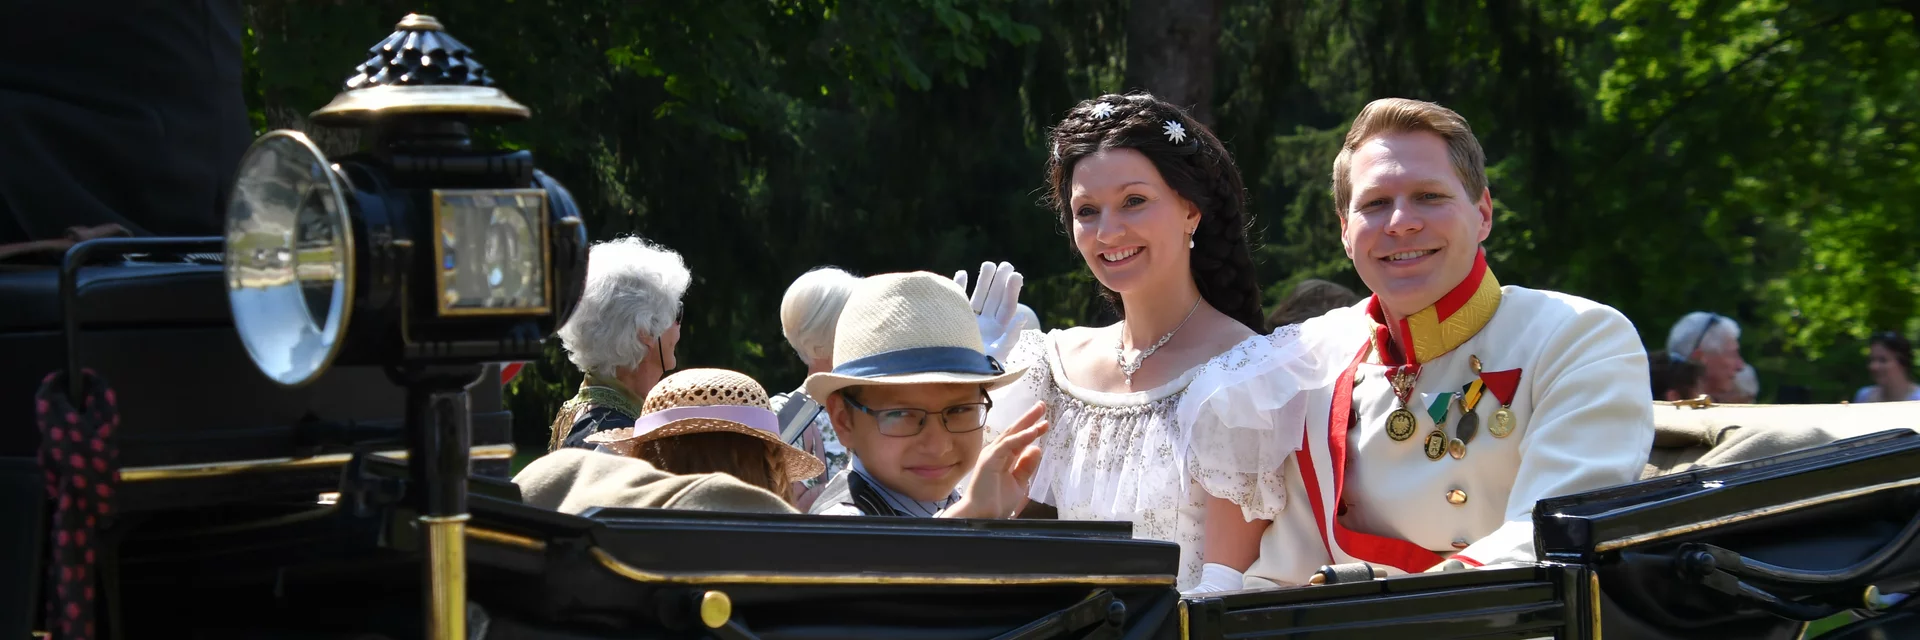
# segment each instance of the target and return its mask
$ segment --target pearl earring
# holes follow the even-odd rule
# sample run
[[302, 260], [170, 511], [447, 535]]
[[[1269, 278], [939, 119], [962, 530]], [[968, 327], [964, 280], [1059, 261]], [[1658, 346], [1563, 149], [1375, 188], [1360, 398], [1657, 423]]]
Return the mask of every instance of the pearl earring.
[[1193, 232], [1188, 232], [1189, 240], [1189, 249], [1195, 248], [1195, 244], [1193, 238]]

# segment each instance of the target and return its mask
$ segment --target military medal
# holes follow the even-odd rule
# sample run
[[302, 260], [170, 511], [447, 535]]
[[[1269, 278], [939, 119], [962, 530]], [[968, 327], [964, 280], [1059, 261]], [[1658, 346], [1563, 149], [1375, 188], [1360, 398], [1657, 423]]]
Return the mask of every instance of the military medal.
[[1394, 410], [1388, 417], [1387, 430], [1389, 437], [1395, 441], [1405, 441], [1410, 437], [1416, 428], [1416, 420], [1412, 413], [1403, 408]]
[[1466, 445], [1477, 435], [1478, 425], [1478, 416], [1474, 411], [1484, 392], [1484, 383], [1477, 378], [1463, 387], [1463, 392], [1458, 396], [1461, 404], [1462, 414], [1455, 428], [1455, 437], [1448, 442], [1448, 453], [1456, 459], [1462, 459], [1466, 453]]
[[1490, 433], [1497, 438], [1504, 438], [1512, 433], [1514, 426], [1514, 414], [1505, 406], [1503, 406], [1493, 414], [1493, 423], [1489, 428]]
[[1433, 449], [1436, 438], [1446, 450], [1451, 451], [1451, 443], [1446, 441], [1444, 434], [1444, 428], [1447, 421], [1449, 410], [1457, 396], [1452, 392], [1442, 392], [1434, 399], [1428, 410], [1436, 429], [1429, 435], [1428, 454], [1430, 459], [1436, 460], [1440, 457], [1434, 454]]
[[1393, 368], [1386, 375], [1399, 402], [1399, 407], [1389, 414], [1386, 427], [1387, 435], [1395, 441], [1404, 441], [1411, 437], [1417, 427], [1417, 421], [1413, 413], [1406, 408], [1418, 379], [1420, 370], [1417, 364]]
[[1521, 373], [1520, 368], [1504, 371], [1479, 373], [1479, 378], [1500, 403], [1501, 407], [1493, 414], [1492, 422], [1489, 426], [1489, 431], [1495, 438], [1505, 438], [1513, 432], [1517, 425], [1516, 417], [1509, 407], [1514, 400]]
[[1427, 457], [1431, 460], [1437, 461], [1446, 455], [1447, 445], [1447, 439], [1442, 431], [1437, 428], [1426, 437], [1424, 445], [1424, 451]]

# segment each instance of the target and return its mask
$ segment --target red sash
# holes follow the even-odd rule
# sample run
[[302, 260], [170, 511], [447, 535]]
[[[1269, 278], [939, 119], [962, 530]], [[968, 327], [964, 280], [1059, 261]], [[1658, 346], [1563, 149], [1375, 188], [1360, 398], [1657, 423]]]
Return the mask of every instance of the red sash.
[[[1332, 542], [1337, 541], [1340, 549], [1350, 556], [1370, 563], [1394, 567], [1409, 573], [1418, 573], [1440, 563], [1442, 559], [1438, 554], [1407, 541], [1355, 531], [1347, 528], [1339, 522], [1338, 514], [1323, 503], [1309, 436], [1304, 433], [1301, 449], [1306, 458], [1300, 466], [1312, 509], [1331, 558], [1335, 558]], [[1352, 399], [1357, 368], [1366, 358], [1369, 349], [1363, 347], [1341, 375], [1335, 386], [1329, 423], [1328, 441], [1334, 485], [1334, 505], [1343, 504], [1345, 471], [1348, 457], [1348, 433], [1353, 417]], [[1331, 541], [1324, 539], [1330, 523], [1333, 536]]]

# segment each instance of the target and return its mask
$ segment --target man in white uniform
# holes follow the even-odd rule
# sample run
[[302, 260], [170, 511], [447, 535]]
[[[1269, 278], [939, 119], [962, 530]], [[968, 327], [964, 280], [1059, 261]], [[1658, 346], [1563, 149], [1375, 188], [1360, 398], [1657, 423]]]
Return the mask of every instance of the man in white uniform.
[[1329, 352], [1343, 372], [1332, 388], [1314, 394], [1302, 447], [1285, 466], [1290, 493], [1284, 513], [1263, 532], [1259, 556], [1246, 572], [1246, 588], [1307, 583], [1322, 566], [1366, 562], [1390, 575], [1535, 561], [1532, 513], [1537, 500], [1635, 481], [1647, 460], [1654, 432], [1646, 353], [1632, 324], [1614, 308], [1572, 295], [1499, 284], [1481, 246], [1494, 227], [1482, 150], [1462, 117], [1438, 104], [1389, 98], [1368, 105], [1356, 119], [1334, 166], [1333, 189], [1347, 253], [1373, 296], [1351, 308], [1339, 309], [1301, 325], [1302, 338]]

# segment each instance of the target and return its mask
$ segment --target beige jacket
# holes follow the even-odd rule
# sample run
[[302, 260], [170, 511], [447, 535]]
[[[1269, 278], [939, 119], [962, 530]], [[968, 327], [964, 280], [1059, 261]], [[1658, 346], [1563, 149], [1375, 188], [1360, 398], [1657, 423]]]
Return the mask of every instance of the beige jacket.
[[724, 474], [673, 475], [656, 469], [644, 460], [573, 448], [564, 448], [541, 457], [523, 469], [512, 481], [520, 487], [525, 504], [576, 515], [594, 507], [651, 508], [728, 512], [789, 514], [798, 513], [779, 496]]

